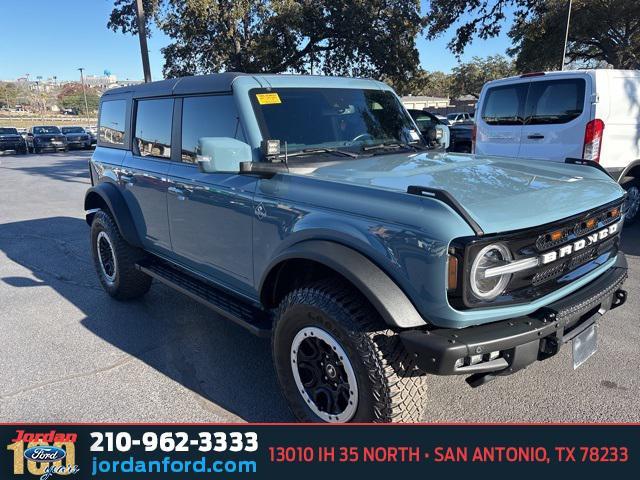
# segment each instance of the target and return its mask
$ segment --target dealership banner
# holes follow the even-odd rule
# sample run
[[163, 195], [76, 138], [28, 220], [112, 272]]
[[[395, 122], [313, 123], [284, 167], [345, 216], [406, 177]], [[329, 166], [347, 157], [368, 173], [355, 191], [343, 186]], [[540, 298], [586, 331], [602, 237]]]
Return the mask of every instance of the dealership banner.
[[188, 424], [2, 424], [0, 428], [0, 438], [3, 445], [0, 457], [0, 478], [56, 480], [150, 478], [156, 479], [257, 478], [343, 478], [362, 475], [372, 478], [394, 479], [404, 474], [426, 479], [430, 474], [467, 473], [479, 475], [523, 472], [545, 474], [560, 472], [568, 474], [615, 475], [639, 471], [640, 425], [533, 425], [437, 424], [415, 425]]

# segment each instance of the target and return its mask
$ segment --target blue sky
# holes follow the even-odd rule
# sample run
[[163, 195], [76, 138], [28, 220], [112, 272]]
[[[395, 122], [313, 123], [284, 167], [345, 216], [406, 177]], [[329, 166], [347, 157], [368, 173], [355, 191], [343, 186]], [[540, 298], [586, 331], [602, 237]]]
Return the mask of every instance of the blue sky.
[[[121, 79], [142, 79], [142, 70], [137, 37], [115, 33], [105, 27], [113, 5], [113, 0], [65, 0], [61, 1], [41, 0], [2, 0], [2, 26], [0, 30], [0, 79], [13, 79], [29, 73], [31, 78], [56, 76], [60, 79], [75, 79], [79, 77], [78, 67], [84, 67], [87, 74], [102, 74], [105, 69]], [[448, 71], [458, 63], [455, 57], [447, 50], [446, 45], [453, 34], [453, 28], [441, 38], [428, 42], [422, 37], [418, 41], [421, 63], [425, 69]], [[504, 53], [509, 44], [509, 40], [504, 33], [499, 37], [487, 41], [477, 40], [466, 50], [463, 60], [468, 59], [475, 55], [482, 56]], [[154, 31], [149, 43], [150, 58], [153, 80], [160, 79], [164, 59], [159, 50], [170, 41], [162, 33]]]

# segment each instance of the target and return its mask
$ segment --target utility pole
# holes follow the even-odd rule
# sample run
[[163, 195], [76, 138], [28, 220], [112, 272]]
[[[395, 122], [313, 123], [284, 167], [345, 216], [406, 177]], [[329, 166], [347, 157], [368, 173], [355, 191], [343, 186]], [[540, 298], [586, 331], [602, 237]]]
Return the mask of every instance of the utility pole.
[[143, 67], [144, 79], [145, 82], [151, 82], [151, 76], [147, 43], [146, 24], [145, 14], [142, 0], [136, 0], [136, 8], [139, 40]]
[[84, 99], [85, 107], [85, 114], [86, 120], [88, 123], [89, 119], [88, 110], [88, 105], [84, 80], [83, 73], [84, 67], [77, 68], [80, 72], [81, 81]]
[[569, 7], [568, 11], [566, 28], [564, 45], [563, 52], [561, 68], [561, 70], [564, 70], [566, 54], [568, 39], [568, 37], [570, 22], [572, 4], [572, 0], [569, 0]]

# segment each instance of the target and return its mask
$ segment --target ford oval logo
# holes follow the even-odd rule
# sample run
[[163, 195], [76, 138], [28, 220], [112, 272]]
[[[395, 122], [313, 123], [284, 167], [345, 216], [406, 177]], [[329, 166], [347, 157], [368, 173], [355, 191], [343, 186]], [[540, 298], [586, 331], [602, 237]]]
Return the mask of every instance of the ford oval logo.
[[55, 462], [65, 458], [66, 456], [66, 451], [60, 448], [52, 446], [35, 446], [27, 449], [24, 453], [24, 457], [28, 460], [45, 463]]

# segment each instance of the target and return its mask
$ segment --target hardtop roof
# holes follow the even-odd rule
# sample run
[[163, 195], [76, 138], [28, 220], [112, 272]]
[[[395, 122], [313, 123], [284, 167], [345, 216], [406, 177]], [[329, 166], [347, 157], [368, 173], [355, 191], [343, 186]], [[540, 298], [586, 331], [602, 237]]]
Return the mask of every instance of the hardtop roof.
[[227, 72], [223, 73], [183, 77], [158, 81], [123, 87], [108, 90], [103, 94], [103, 98], [115, 96], [130, 96], [137, 98], [195, 94], [202, 93], [231, 92], [233, 81], [238, 77], [253, 77], [259, 85], [265, 83], [269, 86], [271, 82], [282, 85], [293, 81], [300, 84], [313, 82], [322, 79], [345, 85], [364, 82], [369, 83], [384, 84], [370, 79], [357, 79], [345, 77], [338, 77], [284, 74], [251, 74], [236, 72]]

